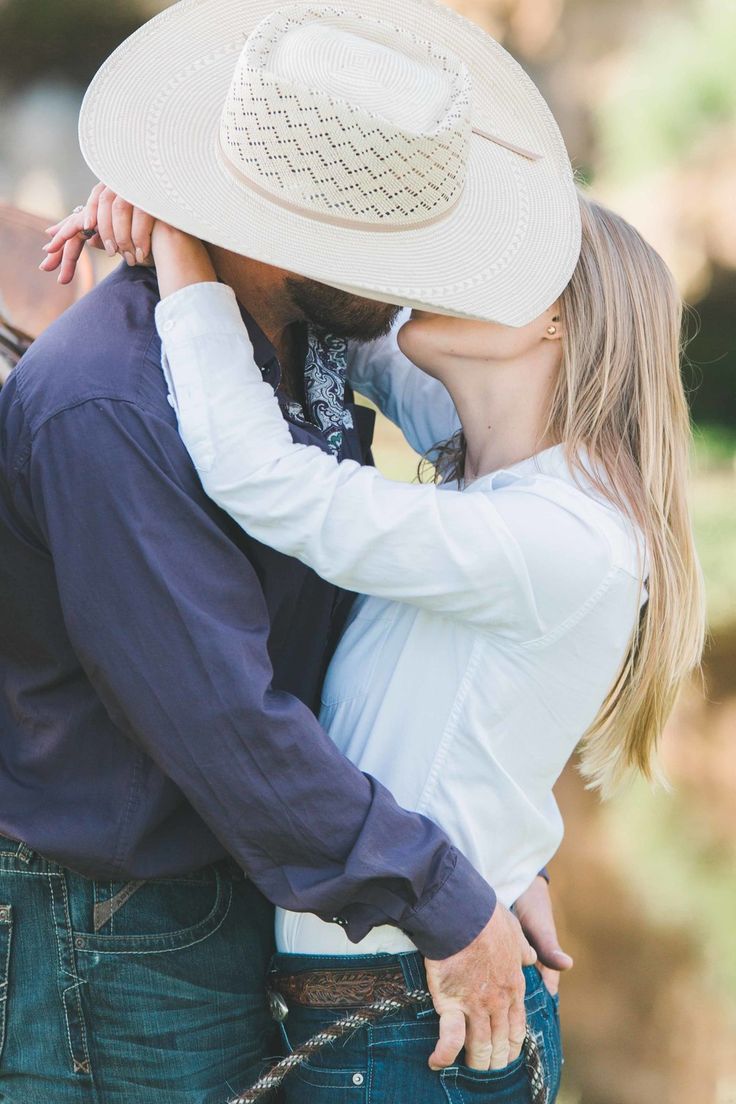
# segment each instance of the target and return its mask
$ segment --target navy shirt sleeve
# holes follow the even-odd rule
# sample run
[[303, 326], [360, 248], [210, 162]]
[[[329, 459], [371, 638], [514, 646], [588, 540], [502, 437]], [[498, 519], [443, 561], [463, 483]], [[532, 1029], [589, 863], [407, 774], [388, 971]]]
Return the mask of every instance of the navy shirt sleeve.
[[267, 648], [268, 618], [261, 589], [251, 564], [217, 525], [174, 427], [135, 402], [97, 397], [58, 412], [38, 428], [19, 480], [53, 559], [67, 631], [87, 675], [115, 724], [160, 766], [267, 897], [280, 906], [341, 922], [352, 940], [361, 939], [373, 925], [390, 922], [407, 932], [426, 956], [442, 959], [466, 946], [486, 924], [496, 903], [493, 891], [431, 821], [398, 807], [389, 792], [343, 757], [301, 701], [274, 688]]

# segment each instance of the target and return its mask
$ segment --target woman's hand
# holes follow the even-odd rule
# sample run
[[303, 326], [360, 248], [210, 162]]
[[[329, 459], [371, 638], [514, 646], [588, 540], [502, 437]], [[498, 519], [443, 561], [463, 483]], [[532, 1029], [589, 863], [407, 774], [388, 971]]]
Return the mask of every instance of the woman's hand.
[[216, 280], [216, 276], [205, 247], [199, 240], [160, 221], [124, 200], [102, 183], [98, 183], [92, 191], [85, 207], [46, 230], [54, 236], [44, 248], [47, 256], [39, 267], [49, 273], [60, 267], [58, 282], [66, 285], [73, 278], [78, 260], [86, 243], [105, 250], [110, 256], [120, 253], [128, 265], [156, 266], [160, 293], [162, 298], [189, 284]]
[[[129, 265], [152, 265], [151, 244], [152, 232], [155, 220], [152, 216], [131, 205], [102, 183], [98, 183], [93, 189], [84, 208], [48, 228], [46, 232], [53, 236], [43, 249], [48, 254], [39, 267], [42, 271], [51, 272], [60, 267], [58, 282], [67, 285], [73, 278], [78, 260], [86, 243], [106, 251], [111, 256], [120, 253]], [[97, 231], [92, 237], [84, 235], [93, 229]]]

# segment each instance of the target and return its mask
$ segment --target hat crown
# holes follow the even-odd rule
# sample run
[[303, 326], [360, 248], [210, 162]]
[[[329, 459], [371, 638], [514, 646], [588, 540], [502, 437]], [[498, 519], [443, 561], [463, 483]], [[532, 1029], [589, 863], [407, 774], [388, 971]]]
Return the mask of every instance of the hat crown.
[[264, 19], [249, 36], [237, 64], [222, 116], [220, 134], [222, 151], [228, 164], [243, 181], [306, 213], [355, 224], [407, 228], [445, 215], [458, 198], [464, 183], [470, 133], [470, 75], [462, 62], [432, 43], [398, 27], [335, 7], [296, 3], [279, 8]]

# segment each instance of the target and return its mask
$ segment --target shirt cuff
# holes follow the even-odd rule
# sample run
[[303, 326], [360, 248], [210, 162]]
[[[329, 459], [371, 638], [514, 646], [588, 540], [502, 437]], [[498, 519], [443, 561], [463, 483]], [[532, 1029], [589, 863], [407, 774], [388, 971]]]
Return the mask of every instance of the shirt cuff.
[[453, 869], [435, 892], [407, 915], [401, 926], [425, 957], [436, 960], [447, 958], [466, 948], [487, 925], [496, 907], [496, 893], [461, 852], [455, 852], [456, 860]]
[[212, 281], [207, 281], [186, 286], [159, 301], [155, 309], [155, 320], [159, 335], [170, 350], [205, 336], [229, 333], [244, 334], [245, 328], [234, 291], [228, 285]]

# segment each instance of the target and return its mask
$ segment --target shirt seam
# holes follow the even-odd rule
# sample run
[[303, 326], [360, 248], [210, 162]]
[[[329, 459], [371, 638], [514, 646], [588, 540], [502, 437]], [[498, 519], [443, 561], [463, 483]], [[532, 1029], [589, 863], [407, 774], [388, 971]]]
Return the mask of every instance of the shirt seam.
[[484, 643], [483, 638], [476, 638], [463, 677], [455, 697], [445, 729], [430, 770], [416, 805], [416, 811], [427, 815], [427, 806], [435, 792], [442, 765], [446, 762], [448, 754], [456, 736], [462, 710], [471, 688], [472, 680], [479, 663]]
[[542, 648], [555, 642], [577, 625], [583, 618], [602, 598], [610, 588], [615, 578], [621, 570], [619, 564], [614, 564], [609, 569], [605, 576], [586, 600], [561, 622], [556, 625], [542, 636], [519, 642], [519, 647], [530, 651]]

